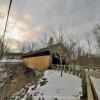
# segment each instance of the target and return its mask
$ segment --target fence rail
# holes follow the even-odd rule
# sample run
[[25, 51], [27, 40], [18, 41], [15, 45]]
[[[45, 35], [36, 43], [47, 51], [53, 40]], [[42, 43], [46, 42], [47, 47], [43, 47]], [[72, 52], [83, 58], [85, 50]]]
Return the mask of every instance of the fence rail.
[[87, 100], [99, 100], [99, 98], [97, 94], [96, 90], [92, 81], [89, 74], [87, 73], [86, 74], [87, 87]]
[[91, 82], [88, 74], [86, 72], [86, 76], [87, 86], [87, 100], [94, 100], [93, 93], [91, 85]]
[[95, 70], [99, 69], [100, 71], [100, 67], [84, 67], [88, 69], [88, 70], [91, 69]]

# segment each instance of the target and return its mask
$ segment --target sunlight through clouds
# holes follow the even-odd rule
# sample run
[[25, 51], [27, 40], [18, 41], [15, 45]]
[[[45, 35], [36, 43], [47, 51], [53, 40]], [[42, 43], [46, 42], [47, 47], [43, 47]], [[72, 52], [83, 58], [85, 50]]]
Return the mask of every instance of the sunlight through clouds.
[[[75, 39], [79, 38], [78, 39], [86, 41], [85, 36], [88, 32], [91, 38], [92, 35], [93, 37], [92, 29], [93, 31], [94, 26], [100, 22], [100, 0], [60, 0], [27, 0], [29, 1], [23, 0], [17, 0], [13, 1], [10, 14], [9, 27], [7, 32], [7, 36], [8, 36], [11, 38], [22, 41], [34, 40], [38, 40], [40, 38], [40, 34], [46, 33], [49, 37], [51, 33], [52, 32], [48, 31], [48, 27], [52, 26], [53, 28], [59, 24], [64, 25], [66, 34], [66, 36], [70, 34], [70, 35], [72, 34], [75, 38]], [[7, 17], [3, 17], [6, 16], [8, 7], [8, 1], [10, 0], [2, 0], [0, 3], [0, 35], [2, 35], [3, 31], [2, 27], [4, 27], [6, 18]]]
[[[32, 36], [34, 37], [37, 35], [35, 34], [41, 31], [41, 27], [39, 26], [38, 26], [34, 28], [30, 27], [27, 23], [33, 19], [31, 15], [27, 13], [22, 16], [22, 21], [21, 19], [19, 20], [15, 20], [17, 19], [13, 17], [15, 16], [10, 16], [9, 19], [8, 23], [7, 32], [6, 31], [7, 36], [13, 39], [20, 40], [20, 41], [24, 41], [28, 39], [32, 39], [31, 35]], [[2, 33], [3, 33], [6, 20], [6, 14], [5, 16], [6, 6], [3, 7], [2, 5], [1, 8], [2, 9], [5, 9], [3, 13], [1, 9], [0, 13], [1, 14], [0, 19], [0, 26], [1, 26], [3, 27], [0, 27], [1, 29], [0, 28], [0, 33]], [[0, 34], [1, 35], [3, 34]]]

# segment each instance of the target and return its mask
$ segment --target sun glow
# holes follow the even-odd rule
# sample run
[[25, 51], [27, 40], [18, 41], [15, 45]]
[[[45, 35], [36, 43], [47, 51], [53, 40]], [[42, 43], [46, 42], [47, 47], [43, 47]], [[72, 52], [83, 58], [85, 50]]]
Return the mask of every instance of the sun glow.
[[21, 32], [15, 24], [14, 20], [11, 18], [9, 18], [8, 28], [9, 32], [7, 33], [7, 37], [8, 36], [13, 39], [20, 40], [21, 40], [21, 36], [19, 35], [23, 34]]
[[[8, 44], [12, 46], [15, 48], [15, 43], [12, 41], [15, 40], [17, 41], [15, 42], [22, 41], [20, 42], [34, 40], [35, 42], [38, 38], [39, 33], [40, 34], [43, 29], [43, 25], [42, 24], [36, 25], [34, 26], [33, 24], [35, 23], [35, 19], [34, 16], [33, 16], [29, 13], [25, 12], [25, 13], [22, 14], [24, 15], [19, 15], [22, 17], [17, 18], [17, 11], [16, 9], [12, 9], [10, 13], [8, 22], [7, 27], [5, 38], [5, 41], [8, 37], [9, 39], [6, 41], [10, 43]], [[7, 17], [7, 6], [3, 5], [5, 6], [1, 5], [3, 6], [0, 5], [0, 36], [2, 36], [4, 32], [4, 29]]]
[[[22, 40], [22, 34], [24, 34], [22, 30], [21, 31], [20, 27], [24, 27], [26, 25], [22, 24], [24, 25], [20, 24], [21, 22], [22, 21], [17, 21], [14, 15], [16, 11], [14, 11], [12, 10], [9, 17], [7, 27], [6, 33], [6, 37], [8, 37], [12, 39], [18, 40]], [[8, 7], [5, 5], [0, 5], [0, 36], [2, 36], [4, 31], [6, 21], [7, 17], [7, 13]], [[29, 16], [25, 16], [28, 18], [29, 18]], [[16, 25], [18, 24], [21, 26]]]
[[[20, 40], [21, 39], [21, 35], [22, 33], [18, 28], [16, 24], [15, 26], [15, 22], [12, 17], [9, 17], [9, 19], [7, 27], [6, 36], [7, 36], [13, 39]], [[1, 18], [0, 19], [0, 35], [4, 34], [3, 33], [6, 20], [6, 16]]]

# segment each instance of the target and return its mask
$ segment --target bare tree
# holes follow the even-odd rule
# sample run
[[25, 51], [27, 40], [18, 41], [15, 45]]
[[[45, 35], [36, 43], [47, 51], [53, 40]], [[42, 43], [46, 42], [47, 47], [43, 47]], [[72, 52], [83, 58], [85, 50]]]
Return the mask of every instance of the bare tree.
[[96, 38], [98, 45], [99, 51], [100, 49], [100, 25], [98, 23], [97, 25], [93, 31], [94, 34]]
[[26, 42], [25, 46], [26, 45], [25, 47], [27, 48], [25, 48], [27, 52], [29, 52], [30, 53], [35, 51], [35, 46], [36, 46], [34, 42], [35, 41], [28, 41], [30, 42]]
[[90, 39], [88, 34], [87, 37], [87, 41], [89, 50], [89, 54], [88, 63], [90, 66], [93, 62], [92, 57], [92, 50], [91, 52], [92, 48], [91, 50], [91, 44]]
[[18, 46], [20, 53], [26, 53], [24, 52], [29, 53], [30, 53], [34, 52], [37, 48], [37, 43], [33, 41], [27, 41], [29, 42], [24, 41], [26, 42], [20, 42], [19, 40], [18, 45]]
[[63, 75], [63, 61], [65, 56], [64, 53], [65, 53], [62, 47], [60, 45], [57, 50], [58, 56], [59, 54], [59, 59], [61, 67], [61, 78]]
[[89, 35], [87, 35], [87, 41], [89, 49], [89, 54], [91, 55], [92, 54], [91, 49], [91, 45]]
[[[53, 29], [52, 32], [56, 43], [63, 44], [65, 43], [64, 39], [65, 41], [64, 36], [65, 34], [63, 25], [58, 25], [57, 29]], [[60, 64], [61, 66], [61, 78], [63, 75], [62, 71], [63, 73], [63, 60], [65, 57], [64, 58], [65, 54], [64, 56], [64, 51], [63, 51], [61, 46], [59, 46], [58, 51]]]
[[83, 51], [82, 47], [80, 46], [80, 42], [78, 42], [77, 49], [78, 61], [79, 63], [77, 64], [81, 65], [81, 58]]
[[72, 52], [74, 63], [74, 68], [76, 64], [75, 60], [76, 62], [76, 54], [75, 56], [76, 52], [76, 48], [75, 48], [77, 44], [77, 42], [75, 41], [72, 40], [74, 39], [70, 39], [70, 49], [73, 53]]
[[[28, 52], [33, 52], [39, 49], [38, 47], [38, 42], [30, 41], [28, 47], [29, 47]], [[30, 46], [30, 47], [29, 46]]]
[[65, 35], [64, 26], [62, 25], [58, 25], [56, 29], [53, 29], [52, 27], [52, 33], [56, 43], [63, 43], [61, 44], [65, 43], [65, 38], [64, 40]]
[[0, 58], [1, 60], [4, 56], [5, 55], [10, 52], [10, 48], [9, 48], [7, 43], [5, 41], [5, 45], [3, 42], [0, 42]]
[[40, 44], [43, 48], [48, 46], [48, 38], [49, 38], [46, 34], [42, 34], [42, 37], [38, 40], [40, 40]]
[[3, 42], [0, 42], [0, 59], [2, 59], [3, 55]]
[[[73, 70], [75, 70], [76, 64], [76, 60], [77, 46], [77, 41], [75, 41], [72, 37], [68, 37], [68, 42], [70, 43], [67, 43], [67, 47], [68, 49], [67, 53], [69, 65], [70, 63], [72, 65], [73, 63], [74, 67], [73, 65]], [[71, 67], [70, 65], [68, 70], [70, 71], [70, 67]]]
[[17, 45], [18, 44], [17, 48], [18, 47], [20, 53], [24, 53], [25, 51], [25, 46], [23, 42], [18, 41]]

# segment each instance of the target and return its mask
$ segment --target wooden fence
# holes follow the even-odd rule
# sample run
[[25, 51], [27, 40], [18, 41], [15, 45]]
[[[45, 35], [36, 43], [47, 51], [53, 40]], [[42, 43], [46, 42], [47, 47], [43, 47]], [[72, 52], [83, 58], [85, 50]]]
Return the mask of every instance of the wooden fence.
[[68, 70], [68, 72], [81, 77], [81, 73], [82, 69], [80, 68], [75, 68], [74, 66], [68, 65], [70, 66], [66, 65], [62, 65], [56, 64], [52, 64], [52, 69], [57, 70], [61, 70], [61, 69], [65, 72], [67, 72]]
[[63, 70], [67, 70], [68, 68], [69, 67], [65, 65], [53, 64], [52, 65], [52, 69], [61, 70], [61, 66]]

